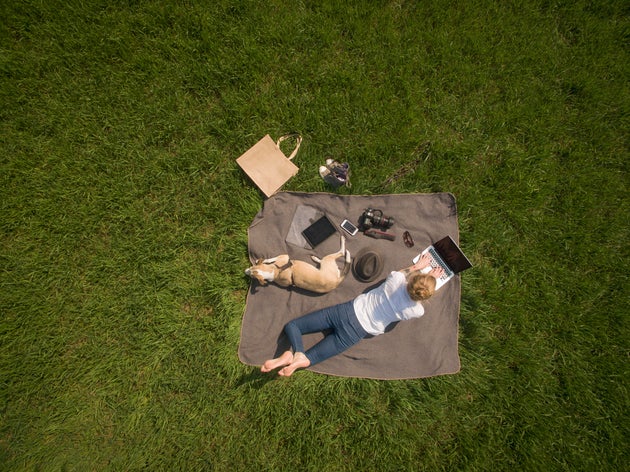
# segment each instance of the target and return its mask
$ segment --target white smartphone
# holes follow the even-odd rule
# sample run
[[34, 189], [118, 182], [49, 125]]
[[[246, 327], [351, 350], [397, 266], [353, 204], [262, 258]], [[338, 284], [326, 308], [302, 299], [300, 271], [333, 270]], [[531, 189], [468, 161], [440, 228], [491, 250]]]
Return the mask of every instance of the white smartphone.
[[353, 236], [358, 232], [358, 228], [348, 220], [344, 219], [340, 226], [343, 229], [349, 234]]

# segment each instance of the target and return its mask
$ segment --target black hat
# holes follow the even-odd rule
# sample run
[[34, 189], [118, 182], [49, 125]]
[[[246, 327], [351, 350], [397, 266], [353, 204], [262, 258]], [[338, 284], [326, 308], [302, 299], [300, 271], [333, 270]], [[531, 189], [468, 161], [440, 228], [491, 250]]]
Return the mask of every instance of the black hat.
[[383, 262], [381, 256], [377, 252], [370, 248], [362, 248], [354, 257], [352, 269], [355, 277], [360, 281], [365, 283], [373, 281], [379, 276], [383, 269]]

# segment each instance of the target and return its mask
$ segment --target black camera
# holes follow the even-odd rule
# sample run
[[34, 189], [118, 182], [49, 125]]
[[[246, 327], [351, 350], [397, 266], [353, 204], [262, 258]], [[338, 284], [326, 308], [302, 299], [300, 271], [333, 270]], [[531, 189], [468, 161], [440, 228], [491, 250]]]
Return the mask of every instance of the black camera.
[[381, 210], [371, 208], [367, 208], [362, 214], [360, 223], [363, 230], [369, 229], [373, 227], [382, 228], [380, 229], [386, 230], [391, 227], [394, 223], [394, 217], [385, 217]]

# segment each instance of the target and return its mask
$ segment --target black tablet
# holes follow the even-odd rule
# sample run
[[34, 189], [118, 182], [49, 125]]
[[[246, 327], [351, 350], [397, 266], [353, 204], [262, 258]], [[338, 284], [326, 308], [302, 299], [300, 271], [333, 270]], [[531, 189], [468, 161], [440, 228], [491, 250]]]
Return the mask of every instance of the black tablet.
[[329, 237], [336, 232], [336, 228], [326, 216], [324, 215], [303, 231], [302, 234], [309, 244], [314, 248]]

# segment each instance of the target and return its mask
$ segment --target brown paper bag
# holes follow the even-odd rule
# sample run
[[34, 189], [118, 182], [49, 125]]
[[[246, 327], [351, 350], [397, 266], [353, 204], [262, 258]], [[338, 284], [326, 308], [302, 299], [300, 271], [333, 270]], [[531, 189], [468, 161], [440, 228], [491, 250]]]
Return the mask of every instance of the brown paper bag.
[[[293, 176], [297, 173], [299, 168], [291, 162], [297, 153], [303, 138], [298, 134], [289, 134], [279, 138], [276, 144], [268, 134], [236, 160], [238, 164], [268, 198], [277, 191]], [[295, 138], [296, 142], [295, 148], [288, 158], [284, 155], [279, 146], [282, 141], [290, 137]]]

